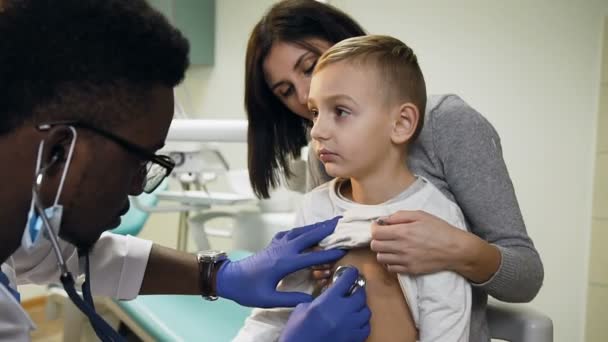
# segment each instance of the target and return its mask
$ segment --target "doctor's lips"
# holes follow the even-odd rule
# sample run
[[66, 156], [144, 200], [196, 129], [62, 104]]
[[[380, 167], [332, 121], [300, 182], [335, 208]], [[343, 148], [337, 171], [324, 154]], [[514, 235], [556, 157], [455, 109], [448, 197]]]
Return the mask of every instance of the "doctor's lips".
[[327, 149], [323, 148], [317, 152], [320, 160], [324, 163], [333, 161], [339, 156], [335, 153], [334, 153]]

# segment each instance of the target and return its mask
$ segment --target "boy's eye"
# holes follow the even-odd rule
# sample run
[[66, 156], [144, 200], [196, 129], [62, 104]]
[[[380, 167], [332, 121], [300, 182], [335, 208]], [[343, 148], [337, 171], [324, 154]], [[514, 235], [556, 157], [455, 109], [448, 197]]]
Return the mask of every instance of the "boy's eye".
[[309, 111], [313, 119], [313, 122], [318, 117], [319, 113], [317, 109], [310, 109]]
[[335, 110], [336, 115], [339, 117], [344, 117], [350, 115], [350, 112], [347, 110], [343, 108], [337, 107]]

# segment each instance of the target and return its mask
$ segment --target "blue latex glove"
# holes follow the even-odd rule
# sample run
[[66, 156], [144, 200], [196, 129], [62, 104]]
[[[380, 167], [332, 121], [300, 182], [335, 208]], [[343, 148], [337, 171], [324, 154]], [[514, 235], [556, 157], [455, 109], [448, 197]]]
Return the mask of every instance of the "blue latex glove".
[[313, 299], [311, 295], [298, 292], [281, 292], [276, 290], [279, 281], [295, 271], [315, 265], [330, 263], [344, 256], [346, 252], [341, 250], [331, 250], [303, 253], [304, 250], [314, 245], [333, 232], [340, 217], [311, 225], [277, 233], [269, 245], [263, 250], [249, 257], [235, 262], [227, 261], [223, 263], [217, 273], [216, 290], [218, 296], [232, 300], [242, 305], [247, 306], [267, 308], [272, 307], [293, 307], [300, 303], [309, 302]]
[[372, 314], [366, 304], [366, 295], [364, 287], [357, 289], [351, 297], [347, 295], [358, 274], [357, 269], [347, 269], [336, 282], [311, 303], [303, 303], [298, 305], [291, 314], [279, 341], [286, 342], [330, 341], [335, 342], [352, 342], [365, 341], [370, 333], [369, 321]]

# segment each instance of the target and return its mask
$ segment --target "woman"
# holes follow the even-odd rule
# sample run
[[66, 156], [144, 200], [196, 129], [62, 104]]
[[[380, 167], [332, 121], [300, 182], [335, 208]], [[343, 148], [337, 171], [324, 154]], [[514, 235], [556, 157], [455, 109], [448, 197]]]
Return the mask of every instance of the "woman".
[[[487, 120], [455, 95], [430, 96], [427, 103], [425, 124], [417, 142], [411, 146], [409, 164], [414, 172], [427, 178], [449, 198], [458, 203], [466, 217], [470, 232], [464, 232], [429, 214], [418, 212], [398, 212], [372, 226], [372, 248], [377, 254], [378, 261], [386, 265], [390, 271], [417, 274], [451, 270], [468, 279], [473, 286], [473, 302], [470, 337], [472, 341], [489, 340], [485, 316], [485, 310], [488, 294], [500, 300], [512, 302], [527, 302], [534, 298], [542, 285], [543, 267], [537, 251], [528, 235], [502, 155], [500, 140], [495, 130]], [[306, 106], [311, 73], [319, 56], [332, 45], [344, 39], [365, 34], [362, 28], [344, 13], [328, 5], [308, 0], [285, 0], [274, 5], [255, 27], [249, 39], [246, 61], [246, 84], [245, 103], [249, 121], [248, 143], [250, 179], [255, 192], [262, 197], [268, 197], [269, 189], [277, 183], [281, 173], [290, 174], [289, 159], [299, 155], [300, 149], [307, 144], [311, 117]], [[309, 156], [310, 174], [314, 187], [329, 179], [315, 156]], [[316, 277], [323, 278], [323, 272], [316, 272]]]

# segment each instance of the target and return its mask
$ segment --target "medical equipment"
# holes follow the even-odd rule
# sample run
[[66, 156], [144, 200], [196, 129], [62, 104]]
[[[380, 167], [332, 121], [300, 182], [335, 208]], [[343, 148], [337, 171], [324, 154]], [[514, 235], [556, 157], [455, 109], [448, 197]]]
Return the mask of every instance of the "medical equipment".
[[[365, 288], [366, 284], [366, 280], [364, 276], [363, 276], [360, 272], [355, 282], [351, 287], [349, 290], [348, 295], [352, 295], [356, 291], [361, 288]], [[346, 265], [342, 266], [338, 266], [334, 273], [333, 277], [332, 278], [332, 283], [335, 283], [339, 277], [343, 275], [346, 270], [350, 268], [356, 269], [356, 267], [351, 265]]]
[[246, 120], [213, 120], [191, 119], [174, 119], [170, 126], [167, 138], [168, 141], [212, 142], [246, 142], [247, 136], [247, 127], [248, 125]]

